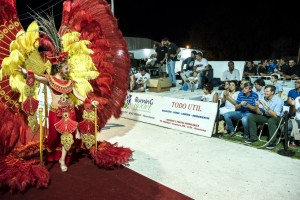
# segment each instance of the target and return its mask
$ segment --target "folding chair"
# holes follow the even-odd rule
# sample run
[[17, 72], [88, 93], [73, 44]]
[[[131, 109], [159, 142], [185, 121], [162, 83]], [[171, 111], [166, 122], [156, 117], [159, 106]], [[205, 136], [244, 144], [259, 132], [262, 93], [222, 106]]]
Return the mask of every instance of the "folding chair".
[[[265, 140], [261, 139], [261, 137], [263, 130], [265, 126], [268, 126], [268, 123], [264, 123], [259, 127], [260, 131], [258, 138], [258, 140], [263, 142], [267, 142], [267, 140]], [[277, 129], [276, 130], [277, 132]]]
[[234, 131], [237, 132], [237, 130], [238, 126], [241, 121], [241, 119], [239, 119], [236, 124], [235, 129]]
[[[269, 142], [266, 140], [261, 139], [261, 136], [265, 125], [268, 125], [268, 123], [263, 123], [265, 124], [262, 124], [259, 136], [258, 135], [258, 140], [264, 142]], [[279, 130], [281, 125], [283, 121], [283, 118], [281, 118], [278, 126], [277, 127], [277, 128], [273, 136], [273, 138], [275, 134], [276, 135], [278, 131]]]
[[[279, 138], [276, 144], [277, 146], [280, 142], [280, 141], [285, 139], [284, 136], [284, 131], [281, 131], [280, 136], [279, 134]], [[286, 115], [287, 113], [288, 115], [290, 108], [289, 106], [283, 106], [283, 112], [286, 112], [287, 111]], [[283, 121], [281, 125], [285, 124], [284, 123]], [[288, 144], [289, 146], [289, 142], [288, 140]]]
[[[271, 138], [268, 139], [270, 140], [262, 140], [261, 137], [263, 129], [265, 125], [268, 125], [268, 123], [264, 123], [261, 128], [260, 133], [258, 138], [260, 142], [261, 141], [266, 142], [265, 144], [257, 148], [261, 148], [267, 146], [274, 137], [277, 137], [277, 134], [280, 128], [284, 121], [284, 117], [281, 117], [281, 118], [276, 130], [275, 131], [275, 132]], [[289, 111], [289, 106], [283, 106], [283, 112], [285, 113]], [[282, 133], [281, 134], [279, 137], [279, 142], [282, 134]], [[277, 145], [280, 143], [278, 142], [275, 144]]]

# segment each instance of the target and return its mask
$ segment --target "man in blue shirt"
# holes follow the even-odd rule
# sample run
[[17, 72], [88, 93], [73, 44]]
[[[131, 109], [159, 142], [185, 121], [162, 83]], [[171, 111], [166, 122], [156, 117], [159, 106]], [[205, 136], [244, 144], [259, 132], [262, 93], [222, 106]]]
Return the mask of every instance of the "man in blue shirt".
[[264, 97], [264, 93], [265, 81], [262, 79], [256, 79], [254, 82], [254, 89], [255, 87], [254, 92], [256, 92], [258, 95], [259, 99], [263, 99]]
[[270, 149], [275, 147], [276, 136], [273, 137], [274, 134], [280, 122], [283, 115], [283, 107], [284, 103], [283, 101], [279, 96], [275, 95], [275, 93], [276, 87], [272, 85], [267, 85], [266, 87], [265, 85], [264, 95], [265, 93], [264, 98], [257, 101], [255, 106], [247, 106], [257, 114], [250, 115], [248, 120], [249, 124], [250, 134], [250, 138], [244, 142], [249, 143], [256, 142], [257, 140], [257, 124], [261, 124], [268, 123], [269, 136], [270, 140], [269, 144], [268, 144], [267, 148]]
[[244, 85], [243, 92], [239, 93], [239, 94], [235, 103], [235, 105], [236, 111], [228, 112], [224, 114], [225, 124], [226, 122], [227, 129], [229, 132], [229, 136], [234, 136], [235, 134], [235, 128], [234, 128], [232, 120], [241, 120], [244, 128], [244, 136], [243, 134], [244, 139], [250, 138], [249, 137], [249, 131], [248, 118], [252, 113], [253, 112], [249, 109], [248, 105], [254, 106], [257, 104], [255, 104], [258, 99], [258, 95], [254, 92], [252, 91], [253, 85], [250, 83], [245, 83]]
[[[293, 115], [294, 115], [296, 111], [295, 106], [295, 101], [299, 96], [300, 98], [300, 79], [296, 79], [298, 80], [295, 80], [295, 89], [290, 90], [288, 93], [288, 98], [287, 103], [289, 107], [290, 105], [290, 114]], [[295, 141], [294, 137], [291, 137], [290, 140], [292, 146], [294, 143], [294, 139]], [[292, 128], [290, 124], [289, 127], [290, 125], [289, 129]], [[297, 120], [297, 117], [296, 118]]]

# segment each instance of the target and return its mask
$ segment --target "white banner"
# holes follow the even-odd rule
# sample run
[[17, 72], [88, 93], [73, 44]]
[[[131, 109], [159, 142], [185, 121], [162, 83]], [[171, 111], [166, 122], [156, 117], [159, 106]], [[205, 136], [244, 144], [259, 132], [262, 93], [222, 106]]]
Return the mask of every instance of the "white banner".
[[216, 116], [217, 110], [217, 103], [204, 102], [184, 99], [168, 98], [170, 97], [153, 96], [142, 93], [128, 93], [125, 104], [122, 110], [122, 117], [144, 122], [156, 125], [170, 128], [195, 134], [204, 136], [211, 137]]

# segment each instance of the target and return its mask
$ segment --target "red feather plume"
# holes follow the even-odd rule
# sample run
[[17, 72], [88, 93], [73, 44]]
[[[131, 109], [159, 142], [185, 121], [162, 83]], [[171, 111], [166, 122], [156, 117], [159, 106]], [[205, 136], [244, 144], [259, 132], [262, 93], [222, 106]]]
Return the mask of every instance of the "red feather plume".
[[95, 52], [91, 56], [100, 74], [97, 79], [90, 82], [94, 90], [93, 93], [88, 94], [88, 97], [95, 99], [105, 99], [108, 101], [99, 101], [102, 106], [98, 109], [99, 123], [100, 128], [104, 127], [108, 120], [112, 115], [117, 118], [120, 117], [121, 111], [127, 94], [128, 82], [128, 78], [130, 67], [130, 59], [126, 43], [121, 32], [118, 28], [117, 21], [111, 12], [110, 7], [106, 1], [102, 0], [66, 0], [64, 4], [62, 23], [61, 27], [67, 27], [72, 31], [77, 31], [81, 33], [81, 39], [90, 41], [92, 45], [88, 46]]
[[109, 169], [117, 168], [123, 165], [123, 164], [127, 165], [130, 160], [133, 152], [131, 149], [123, 147], [119, 147], [118, 148], [117, 143], [112, 144], [106, 141], [104, 141], [99, 144], [97, 148], [97, 152], [95, 154], [95, 146], [91, 147], [90, 153], [95, 160], [98, 167]]

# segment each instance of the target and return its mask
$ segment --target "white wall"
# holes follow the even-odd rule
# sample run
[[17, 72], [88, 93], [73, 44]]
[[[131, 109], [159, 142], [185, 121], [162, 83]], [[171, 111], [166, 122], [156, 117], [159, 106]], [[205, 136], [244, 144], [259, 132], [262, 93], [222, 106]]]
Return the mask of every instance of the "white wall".
[[[151, 48], [143, 48], [145, 49], [140, 49], [132, 50], [128, 51], [134, 54], [134, 59], [141, 59], [148, 58], [153, 54], [155, 53], [155, 50]], [[179, 54], [178, 53], [178, 58], [179, 60], [183, 60], [191, 56], [191, 51], [196, 50], [194, 51], [198, 51], [200, 50], [192, 49], [180, 48], [181, 50]]]
[[[209, 64], [212, 65], [212, 66], [214, 70], [214, 78], [222, 78], [223, 74], [224, 71], [228, 69], [228, 61], [208, 61]], [[155, 53], [154, 49], [145, 49], [147, 48], [143, 49], [131, 50], [129, 52], [133, 53], [135, 59], [141, 59], [148, 58], [153, 54]], [[180, 71], [181, 70], [181, 66], [182, 60], [183, 60], [188, 57], [190, 57], [191, 51], [192, 51], [196, 49], [189, 49], [181, 48], [180, 47], [181, 51], [178, 56], [179, 61], [176, 62], [175, 71], [176, 72]], [[243, 72], [244, 68], [245, 61], [234, 61], [235, 69], [238, 69], [240, 72], [240, 79], [242, 79]], [[200, 51], [198, 50], [196, 50], [196, 51]]]
[[[228, 62], [230, 61], [208, 61], [209, 64], [212, 65], [212, 66], [214, 70], [214, 78], [222, 78], [224, 70], [228, 70]], [[245, 61], [233, 61], [234, 63], [235, 69], [238, 69], [240, 72], [240, 79], [242, 79], [243, 72], [244, 68]], [[181, 65], [182, 61], [177, 61], [176, 64], [175, 68], [175, 72], [180, 71], [181, 67]]]

